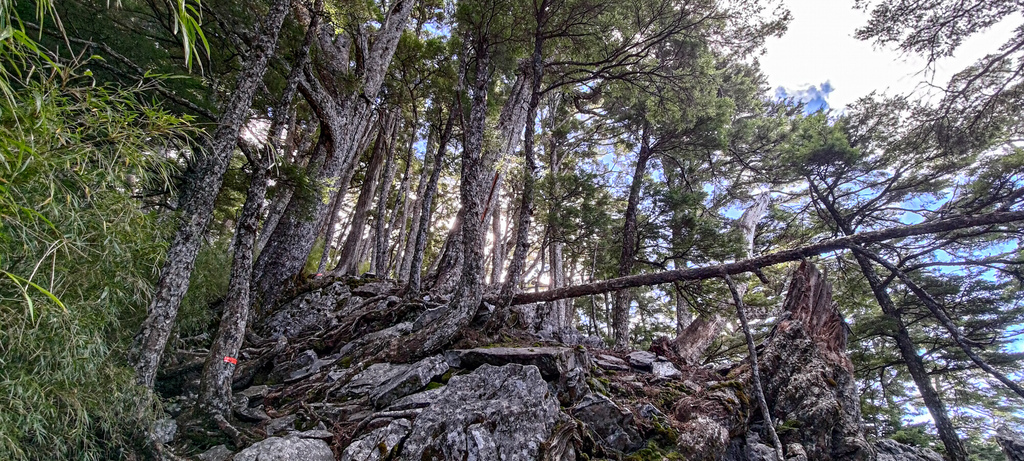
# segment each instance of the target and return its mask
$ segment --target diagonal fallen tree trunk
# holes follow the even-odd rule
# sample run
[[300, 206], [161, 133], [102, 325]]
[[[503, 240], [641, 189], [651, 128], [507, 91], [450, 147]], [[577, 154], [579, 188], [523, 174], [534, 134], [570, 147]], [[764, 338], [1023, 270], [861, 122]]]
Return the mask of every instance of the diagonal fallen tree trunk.
[[803, 259], [834, 251], [843, 250], [855, 246], [901, 238], [954, 231], [967, 228], [1005, 224], [1024, 221], [1024, 211], [1010, 211], [956, 217], [918, 224], [856, 234], [819, 243], [725, 264], [620, 277], [593, 283], [567, 287], [543, 292], [521, 293], [514, 296], [511, 305], [518, 305], [545, 302], [611, 292], [627, 288], [655, 285], [680, 281], [699, 280], [756, 271], [764, 267]]

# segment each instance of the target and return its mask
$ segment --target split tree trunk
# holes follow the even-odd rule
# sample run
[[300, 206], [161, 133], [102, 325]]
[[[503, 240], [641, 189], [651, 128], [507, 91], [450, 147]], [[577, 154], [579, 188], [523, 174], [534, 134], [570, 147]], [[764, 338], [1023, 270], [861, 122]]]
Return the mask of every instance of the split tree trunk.
[[170, 247], [153, 297], [148, 308], [148, 314], [133, 342], [131, 361], [136, 371], [137, 383], [147, 387], [153, 386], [160, 360], [173, 326], [179, 306], [189, 286], [189, 281], [205, 231], [212, 217], [214, 202], [223, 182], [223, 178], [236, 144], [240, 129], [245, 121], [255, 93], [259, 87], [271, 56], [274, 52], [290, 2], [285, 0], [275, 0], [272, 4], [263, 27], [237, 79], [235, 87], [207, 149], [208, 155], [200, 160], [196, 172], [183, 198], [180, 216], [183, 220]]
[[[301, 271], [317, 237], [318, 232], [335, 194], [345, 194], [355, 169], [354, 165], [373, 120], [374, 104], [402, 33], [415, 2], [411, 0], [398, 0], [390, 5], [390, 10], [371, 37], [361, 36], [366, 40], [357, 40], [360, 62], [357, 88], [336, 98], [318, 82], [308, 67], [305, 72], [305, 83], [300, 89], [321, 121], [321, 134], [319, 158], [323, 159], [314, 175], [314, 182], [324, 190], [331, 191], [329, 200], [315, 200], [311, 203], [302, 203], [298, 200], [292, 200], [266, 247], [257, 261], [254, 269], [261, 302], [265, 305], [274, 305], [289, 280]], [[351, 75], [348, 42], [338, 44], [333, 39], [333, 32], [321, 27], [320, 36], [320, 51], [332, 56], [327, 65], [332, 74]]]

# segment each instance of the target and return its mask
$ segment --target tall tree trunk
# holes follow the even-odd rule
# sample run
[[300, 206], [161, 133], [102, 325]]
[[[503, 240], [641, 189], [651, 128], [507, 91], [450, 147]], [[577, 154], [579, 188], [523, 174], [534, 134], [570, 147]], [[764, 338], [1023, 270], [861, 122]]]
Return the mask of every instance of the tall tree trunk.
[[519, 289], [527, 256], [530, 248], [529, 237], [533, 212], [534, 189], [536, 180], [535, 131], [535, 123], [540, 100], [543, 75], [543, 48], [545, 37], [543, 31], [547, 21], [548, 0], [541, 0], [535, 13], [537, 21], [534, 33], [534, 47], [529, 64], [530, 88], [523, 139], [524, 146], [523, 187], [518, 216], [515, 224], [516, 232], [513, 247], [513, 255], [510, 261], [505, 280], [500, 292], [501, 301], [490, 322], [489, 329], [495, 329], [503, 326], [508, 314], [508, 306], [513, 296]]
[[387, 235], [392, 235], [395, 229], [395, 224], [398, 224], [398, 234], [395, 239], [395, 245], [388, 245], [387, 239], [383, 242], [385, 246], [382, 250], [386, 256], [384, 271], [389, 272], [394, 262], [394, 277], [398, 280], [401, 267], [401, 252], [404, 247], [404, 241], [407, 237], [406, 225], [412, 202], [409, 198], [409, 194], [411, 187], [411, 166], [415, 157], [413, 151], [413, 141], [411, 140], [408, 147], [404, 171], [399, 187], [395, 205], [389, 218], [386, 231]]
[[451, 108], [438, 143], [437, 149], [434, 159], [434, 164], [432, 172], [421, 201], [421, 208], [418, 221], [415, 225], [414, 235], [413, 239], [415, 243], [410, 263], [409, 280], [407, 290], [412, 294], [418, 294], [421, 287], [422, 263], [430, 226], [432, 206], [443, 164], [444, 154], [451, 136], [455, 119], [455, 108]]
[[[415, 253], [420, 220], [422, 214], [423, 204], [430, 176], [428, 172], [431, 167], [433, 157], [430, 153], [435, 152], [437, 139], [434, 135], [435, 130], [431, 130], [431, 134], [429, 134], [426, 148], [416, 189], [416, 199], [412, 205], [412, 214], [406, 234], [404, 249], [401, 260], [401, 265], [398, 271], [398, 280], [408, 283], [412, 266], [413, 254]], [[446, 127], [438, 126], [437, 131], [443, 131]], [[438, 112], [439, 120], [442, 114]], [[444, 123], [438, 120], [439, 125]]]
[[248, 149], [247, 156], [252, 169], [252, 176], [235, 235], [236, 244], [233, 257], [229, 286], [219, 327], [204, 364], [201, 376], [197, 405], [201, 412], [214, 416], [227, 417], [230, 410], [232, 377], [237, 363], [238, 352], [244, 339], [250, 304], [250, 283], [257, 227], [267, 188], [267, 171], [269, 166], [270, 148], [261, 154], [255, 149]]
[[359, 244], [364, 240], [364, 231], [369, 211], [376, 193], [378, 178], [388, 159], [393, 158], [394, 152], [393, 144], [394, 138], [395, 119], [392, 117], [380, 128], [373, 150], [353, 212], [352, 223], [340, 252], [339, 264], [331, 271], [336, 274], [355, 275], [360, 262]]
[[[639, 205], [641, 188], [651, 154], [648, 131], [646, 125], [641, 134], [641, 145], [636, 164], [624, 217], [623, 236], [623, 241], [618, 268], [618, 275], [622, 277], [630, 275], [633, 269], [638, 243], [637, 214]], [[628, 348], [629, 336], [629, 321], [631, 298], [631, 292], [627, 290], [620, 290], [614, 295], [613, 317], [614, 345], [618, 348]]]
[[[328, 138], [321, 142], [320, 165], [314, 176], [314, 182], [324, 190], [330, 191], [328, 200], [315, 200], [310, 203], [292, 200], [266, 247], [257, 260], [254, 271], [261, 303], [271, 306], [276, 303], [286, 282], [302, 269], [316, 239], [318, 232], [335, 194], [344, 194], [351, 180], [360, 149], [372, 123], [375, 102], [398, 42], [415, 2], [411, 0], [398, 0], [390, 5], [390, 10], [371, 39], [366, 37], [358, 42], [360, 63], [356, 90], [345, 93], [338, 100], [318, 82], [308, 67], [305, 72], [305, 83], [299, 87], [326, 129], [322, 130], [321, 138]], [[328, 62], [329, 74], [351, 75], [349, 50], [332, 41], [333, 33], [321, 27], [320, 51], [337, 56]]]
[[343, 205], [343, 194], [336, 194], [330, 208], [328, 219], [323, 231], [323, 247], [318, 265], [317, 274], [323, 274], [327, 269], [330, 258], [330, 252], [336, 237], [338, 229], [338, 223]]
[[[375, 219], [375, 233], [372, 259], [374, 272], [377, 276], [382, 278], [386, 277], [387, 260], [385, 254], [389, 237], [388, 221], [385, 217], [387, 210], [387, 204], [390, 196], [391, 188], [397, 168], [396, 164], [397, 134], [391, 144], [384, 171], [383, 180], [379, 189], [379, 197], [376, 208]], [[410, 133], [410, 149], [414, 135]], [[397, 209], [398, 197], [394, 209]]]
[[214, 202], [223, 182], [223, 178], [236, 144], [239, 133], [276, 45], [290, 2], [285, 0], [274, 0], [260, 34], [237, 78], [235, 89], [225, 108], [217, 128], [213, 134], [205, 158], [198, 160], [199, 166], [182, 200], [181, 215], [183, 220], [170, 247], [153, 297], [149, 305], [147, 316], [134, 340], [131, 354], [138, 384], [152, 388], [163, 351], [172, 329], [180, 303], [189, 286], [189, 281], [202, 240], [202, 236], [212, 217]]
[[494, 209], [492, 216], [491, 231], [493, 236], [491, 268], [491, 285], [499, 288], [502, 280], [502, 273], [506, 251], [504, 245], [504, 237], [501, 224], [502, 214], [502, 209], [500, 201], [501, 189], [501, 181], [496, 186], [494, 202], [492, 206]]
[[[884, 315], [896, 325], [895, 339], [902, 358], [934, 422], [936, 429], [950, 459], [954, 461], [967, 461], [967, 453], [950, 419], [945, 405], [932, 383], [916, 346], [913, 342], [902, 316], [895, 305], [867, 255], [855, 247], [853, 254], [875, 297]], [[812, 193], [824, 207], [840, 231], [848, 237], [855, 234], [853, 228], [831, 200], [823, 194], [808, 177]]]
[[483, 208], [487, 193], [486, 180], [489, 176], [484, 161], [483, 143], [486, 124], [486, 110], [490, 77], [490, 63], [489, 48], [484, 44], [478, 43], [476, 47], [476, 77], [471, 93], [472, 101], [465, 145], [463, 150], [460, 195], [461, 213], [464, 218], [461, 225], [461, 236], [463, 261], [460, 279], [446, 313], [429, 329], [423, 329], [424, 337], [415, 338], [423, 343], [422, 351], [433, 352], [448, 344], [471, 320], [482, 300], [483, 274]]
[[[561, 157], [553, 141], [550, 145], [549, 170], [551, 179], [549, 191], [549, 220], [547, 224], [549, 240], [550, 280], [550, 289], [557, 289], [565, 286], [565, 274], [563, 256], [563, 245], [557, 223], [556, 215], [559, 202], [558, 178], [560, 174]], [[572, 309], [573, 303], [570, 299], [554, 301], [550, 312], [554, 317], [549, 324], [551, 328], [558, 331], [572, 327], [573, 315]]]

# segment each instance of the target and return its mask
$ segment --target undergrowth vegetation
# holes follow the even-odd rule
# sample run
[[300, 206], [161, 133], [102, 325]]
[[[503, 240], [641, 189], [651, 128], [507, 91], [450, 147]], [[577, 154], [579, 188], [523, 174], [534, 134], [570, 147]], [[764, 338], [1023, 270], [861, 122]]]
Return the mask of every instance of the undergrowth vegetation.
[[153, 409], [145, 392], [135, 386], [132, 369], [126, 365], [124, 352], [142, 316], [165, 251], [168, 231], [173, 223], [158, 221], [156, 213], [137, 198], [150, 190], [168, 190], [191, 129], [188, 120], [151, 107], [142, 98], [143, 88], [116, 88], [94, 85], [85, 62], [64, 65], [34, 56], [34, 50], [8, 43], [8, 50], [22, 50], [18, 78], [9, 80], [11, 101], [3, 105], [0, 120], [0, 294], [0, 436], [0, 459], [117, 459], [137, 451]]

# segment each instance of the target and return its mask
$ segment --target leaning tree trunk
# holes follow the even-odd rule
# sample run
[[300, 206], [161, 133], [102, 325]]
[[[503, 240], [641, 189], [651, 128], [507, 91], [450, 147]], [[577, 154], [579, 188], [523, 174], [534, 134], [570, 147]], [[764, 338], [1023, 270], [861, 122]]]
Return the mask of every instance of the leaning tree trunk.
[[[635, 168], [626, 209], [624, 216], [623, 239], [618, 268], [619, 277], [628, 276], [632, 272], [636, 255], [638, 242], [637, 215], [640, 197], [640, 192], [645, 174], [648, 161], [651, 156], [649, 144], [649, 136], [645, 126], [642, 136], [641, 146]], [[627, 290], [621, 290], [615, 293], [613, 309], [613, 343], [618, 348], [624, 348], [628, 346], [629, 336], [629, 319], [631, 299], [631, 292]]]
[[393, 142], [394, 118], [379, 129], [377, 138], [358, 198], [352, 213], [352, 222], [348, 233], [340, 252], [340, 259], [338, 265], [331, 271], [336, 274], [355, 275], [360, 262], [359, 244], [364, 240], [363, 236], [368, 215], [371, 206], [376, 192], [378, 178], [388, 159], [393, 157]]
[[[932, 418], [939, 436], [950, 458], [954, 461], [967, 461], [967, 453], [949, 417], [945, 404], [935, 389], [922, 359], [918, 352], [900, 312], [895, 305], [867, 255], [854, 246], [853, 254], [875, 297], [884, 315], [896, 325], [895, 339], [902, 358]], [[853, 228], [831, 200], [819, 191], [813, 182], [809, 181], [813, 197], [817, 197], [841, 232], [849, 237], [855, 234]]]
[[[400, 0], [393, 3], [387, 16], [373, 35], [358, 41], [360, 63], [356, 89], [337, 99], [317, 81], [311, 70], [307, 66], [305, 82], [300, 88], [326, 129], [321, 131], [321, 139], [326, 134], [328, 139], [318, 143], [322, 151], [315, 156], [322, 160], [313, 178], [315, 183], [324, 190], [331, 191], [329, 200], [314, 200], [310, 203], [292, 200], [266, 248], [261, 253], [254, 270], [261, 303], [268, 306], [275, 304], [287, 282], [301, 271], [317, 237], [322, 223], [335, 194], [344, 194], [354, 172], [355, 161], [372, 122], [376, 97], [379, 92], [401, 35], [415, 2], [411, 0]], [[322, 52], [336, 56], [326, 64], [333, 73], [339, 75], [351, 75], [349, 49], [342, 49], [331, 39], [333, 35], [322, 28], [320, 46]]]
[[255, 148], [246, 153], [253, 171], [249, 187], [235, 235], [236, 243], [233, 258], [228, 292], [224, 301], [224, 309], [217, 333], [207, 355], [201, 377], [197, 406], [203, 412], [214, 417], [226, 418], [230, 412], [232, 376], [237, 364], [238, 353], [244, 338], [249, 311], [251, 273], [258, 221], [262, 210], [267, 186], [267, 172], [269, 165], [269, 151], [261, 154]]
[[960, 330], [940, 305], [938, 301], [909, 277], [905, 272], [875, 253], [856, 245], [853, 250], [858, 251], [885, 268], [902, 281], [904, 285], [914, 293], [944, 327], [954, 341], [975, 364], [995, 378], [1020, 397], [1024, 398], [1024, 388], [1002, 373], [997, 370], [981, 358], [963, 335]]
[[616, 278], [537, 293], [519, 293], [512, 298], [512, 305], [521, 305], [607, 293], [629, 288], [658, 285], [677, 282], [702, 280], [719, 277], [723, 274], [734, 275], [756, 272], [765, 267], [804, 259], [831, 252], [848, 249], [856, 245], [872, 244], [894, 239], [948, 232], [963, 229], [983, 227], [992, 228], [999, 225], [1024, 221], [1024, 211], [1009, 211], [953, 217], [914, 225], [903, 226], [876, 231], [859, 233], [818, 243], [724, 264], [671, 270]]
[[220, 189], [241, 128], [277, 43], [279, 34], [291, 2], [283, 0], [275, 0], [272, 4], [261, 32], [237, 78], [235, 89], [225, 108], [217, 128], [211, 138], [207, 157], [201, 160], [182, 202], [181, 213], [183, 220], [170, 247], [153, 297], [150, 303], [147, 316], [134, 340], [131, 355], [138, 383], [147, 387], [153, 386], [162, 353], [169, 337], [182, 299], [188, 288], [190, 278], [205, 230], [212, 218], [214, 201]]

